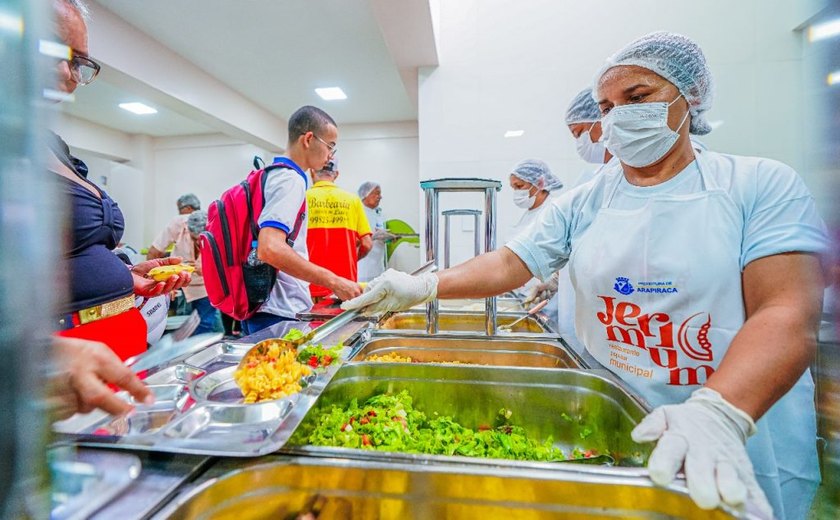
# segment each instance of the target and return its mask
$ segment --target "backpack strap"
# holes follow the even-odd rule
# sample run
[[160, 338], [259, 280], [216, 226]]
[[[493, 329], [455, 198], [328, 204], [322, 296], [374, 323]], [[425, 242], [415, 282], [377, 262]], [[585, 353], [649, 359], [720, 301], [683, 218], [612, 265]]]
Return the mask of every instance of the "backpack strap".
[[306, 217], [306, 199], [304, 201], [299, 209], [298, 214], [296, 218], [295, 224], [291, 232], [287, 237], [286, 241], [289, 246], [293, 247], [303, 223], [303, 222]]

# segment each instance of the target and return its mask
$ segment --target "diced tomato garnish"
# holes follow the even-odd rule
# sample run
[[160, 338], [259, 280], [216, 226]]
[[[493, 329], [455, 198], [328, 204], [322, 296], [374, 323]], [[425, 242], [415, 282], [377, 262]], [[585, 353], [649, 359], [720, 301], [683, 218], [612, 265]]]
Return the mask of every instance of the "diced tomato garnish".
[[483, 424], [478, 427], [479, 432], [480, 431], [485, 431], [490, 430], [490, 429], [489, 425]]
[[367, 414], [368, 416], [375, 417], [377, 416], [376, 412], [374, 410], [370, 410]]
[[324, 357], [323, 363], [325, 366], [331, 364], [331, 363], [333, 360], [332, 356], [326, 355]]
[[592, 450], [585, 450], [584, 453], [584, 457], [589, 458], [595, 456], [595, 452]]
[[362, 437], [362, 445], [366, 446], [370, 446], [371, 444], [371, 442], [368, 435], [367, 434], [363, 434]]
[[368, 418], [366, 417], [362, 417], [360, 420], [360, 424], [365, 425], [363, 424], [367, 424], [370, 422]]
[[349, 421], [350, 424], [354, 424], [354, 423], [356, 419], [355, 417], [351, 417]]
[[317, 368], [319, 363], [318, 362], [318, 357], [314, 355], [313, 354], [308, 361], [308, 365], [314, 368]]

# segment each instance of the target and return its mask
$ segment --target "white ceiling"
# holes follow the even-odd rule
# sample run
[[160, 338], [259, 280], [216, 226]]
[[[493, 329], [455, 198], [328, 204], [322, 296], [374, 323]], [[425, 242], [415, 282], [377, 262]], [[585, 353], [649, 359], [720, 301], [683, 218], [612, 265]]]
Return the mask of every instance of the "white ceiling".
[[[60, 103], [62, 111], [76, 117], [131, 134], [142, 134], [158, 137], [215, 133], [214, 129], [182, 115], [175, 111], [129, 93], [125, 90], [109, 82], [106, 70], [91, 84], [75, 91], [75, 102]], [[140, 101], [157, 109], [157, 114], [139, 116], [128, 112], [118, 107], [120, 103]]]
[[[106, 18], [103, 7], [179, 57], [189, 61], [218, 82], [272, 115], [284, 120], [299, 106], [311, 104], [324, 108], [341, 124], [388, 122], [416, 120], [417, 109], [400, 75], [406, 64], [397, 64], [383, 36], [383, 30], [374, 12], [378, 0], [177, 0], [97, 0], [91, 22], [91, 56], [97, 57], [96, 39], [97, 17]], [[195, 110], [180, 95], [166, 107], [146, 101], [160, 110], [159, 114], [142, 118], [118, 109], [115, 104], [126, 100], [143, 101], [144, 77], [126, 78], [116, 72], [109, 82], [108, 63], [104, 63], [102, 76], [90, 85], [77, 90], [77, 102], [62, 108], [66, 113], [129, 133], [144, 133], [155, 136], [184, 135], [218, 131], [194, 116]], [[325, 102], [314, 93], [315, 87], [339, 86], [347, 93], [348, 100]], [[138, 87], [133, 89], [131, 79], [136, 79]]]

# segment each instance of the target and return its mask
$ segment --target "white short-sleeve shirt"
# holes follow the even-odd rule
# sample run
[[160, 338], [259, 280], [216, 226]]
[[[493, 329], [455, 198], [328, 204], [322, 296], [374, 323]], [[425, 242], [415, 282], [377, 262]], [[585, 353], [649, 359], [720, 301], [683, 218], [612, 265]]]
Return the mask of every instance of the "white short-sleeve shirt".
[[[284, 161], [294, 166], [294, 170], [282, 168], [269, 171], [265, 186], [265, 203], [258, 221], [260, 228], [269, 227], [280, 229], [289, 234], [294, 228], [301, 206], [305, 207], [308, 184], [307, 175], [287, 157]], [[279, 270], [276, 283], [268, 300], [260, 307], [259, 311], [293, 319], [298, 313], [310, 311], [312, 304], [308, 282], [293, 277]], [[292, 249], [308, 261], [307, 239], [307, 221], [305, 215]]]
[[[797, 173], [788, 165], [769, 159], [729, 155], [702, 151], [704, 164], [719, 187], [727, 192], [744, 217], [740, 258], [740, 268], [759, 258], [787, 252], [825, 253], [829, 249], [826, 228], [816, 209], [814, 199]], [[639, 209], [652, 196], [665, 193], [679, 195], [695, 193], [704, 189], [696, 160], [674, 177], [663, 183], [648, 187], [633, 186], [625, 180], [620, 162], [607, 164], [597, 177], [558, 196], [537, 221], [505, 245], [524, 261], [533, 275], [544, 280], [566, 264], [576, 243], [587, 230], [609, 194], [616, 191], [608, 207], [626, 210]]]

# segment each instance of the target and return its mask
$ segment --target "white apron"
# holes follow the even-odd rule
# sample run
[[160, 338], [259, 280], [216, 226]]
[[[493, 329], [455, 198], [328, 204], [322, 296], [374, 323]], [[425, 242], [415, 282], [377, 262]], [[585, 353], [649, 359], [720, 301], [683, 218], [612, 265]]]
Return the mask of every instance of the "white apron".
[[[368, 282], [375, 278], [384, 272], [385, 268], [386, 245], [384, 241], [377, 240], [373, 240], [372, 248], [365, 257], [358, 261], [358, 282]], [[364, 205], [365, 214], [372, 232], [385, 229], [384, 220], [381, 213]]]
[[[704, 191], [686, 195], [655, 194], [641, 209], [617, 210], [609, 207], [623, 176], [618, 174], [590, 228], [572, 246], [569, 267], [577, 302], [575, 318], [577, 334], [589, 353], [655, 406], [684, 402], [715, 371], [745, 319], [739, 259], [744, 222], [740, 211], [727, 192], [718, 188], [701, 154], [696, 154]], [[820, 478], [816, 450], [816, 423], [813, 380], [807, 370], [790, 392], [777, 402], [757, 424], [759, 432], [747, 441], [747, 447], [757, 478], [779, 519], [804, 519]]]

